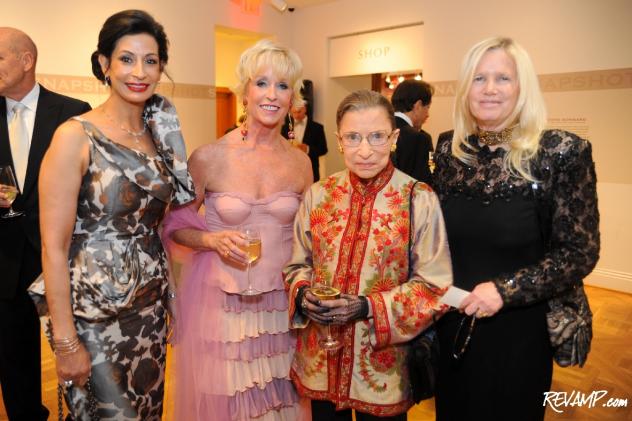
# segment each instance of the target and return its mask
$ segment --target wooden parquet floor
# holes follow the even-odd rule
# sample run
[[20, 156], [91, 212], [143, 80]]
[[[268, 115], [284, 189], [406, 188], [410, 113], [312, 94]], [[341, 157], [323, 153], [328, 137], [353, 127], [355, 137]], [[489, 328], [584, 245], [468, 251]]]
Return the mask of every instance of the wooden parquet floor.
[[[561, 406], [557, 408], [562, 413], [557, 413], [549, 407], [546, 416], [546, 421], [561, 420], [599, 421], [614, 420], [618, 421], [632, 420], [632, 295], [593, 287], [586, 288], [594, 315], [594, 335], [591, 352], [586, 365], [582, 368], [563, 368], [555, 367], [551, 391], [570, 393], [576, 391], [588, 395], [594, 391], [606, 391], [605, 395], [592, 408], [587, 404], [580, 406]], [[48, 344], [43, 340], [42, 353], [44, 403], [51, 411], [51, 420], [56, 419], [56, 381], [54, 361]], [[409, 421], [419, 421], [434, 420], [434, 407], [432, 401], [427, 401], [412, 408], [408, 415]], [[627, 405], [617, 408], [604, 406], [610, 398], [627, 399]], [[173, 402], [167, 398], [164, 417], [164, 421], [172, 421]], [[5, 409], [0, 399], [0, 421], [7, 421]], [[168, 377], [166, 387], [169, 397], [170, 382]], [[168, 371], [171, 364], [169, 359]]]

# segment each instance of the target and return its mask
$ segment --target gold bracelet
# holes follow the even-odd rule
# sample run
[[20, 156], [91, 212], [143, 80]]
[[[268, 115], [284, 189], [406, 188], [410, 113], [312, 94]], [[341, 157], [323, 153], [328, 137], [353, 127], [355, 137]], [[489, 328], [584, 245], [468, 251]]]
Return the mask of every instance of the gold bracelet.
[[80, 346], [80, 341], [77, 335], [76, 337], [70, 338], [53, 339], [52, 344], [53, 351], [56, 356], [65, 356], [73, 354], [79, 350]]

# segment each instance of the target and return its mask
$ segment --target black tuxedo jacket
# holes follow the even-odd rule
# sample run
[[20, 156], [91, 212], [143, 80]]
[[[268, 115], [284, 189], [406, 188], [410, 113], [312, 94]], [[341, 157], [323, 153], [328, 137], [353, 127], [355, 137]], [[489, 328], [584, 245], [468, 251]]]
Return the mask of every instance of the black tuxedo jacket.
[[[308, 118], [303, 138], [303, 143], [309, 147], [308, 154], [311, 161], [314, 179], [314, 181], [318, 181], [320, 179], [319, 168], [319, 157], [326, 154], [328, 151], [326, 138], [323, 125]], [[287, 138], [288, 130], [288, 126], [284, 124], [282, 131], [283, 136]]]
[[[17, 211], [23, 211], [26, 215], [18, 217], [5, 219], [0, 218], [0, 285], [0, 299], [13, 297], [18, 287], [27, 288], [34, 279], [19, 279], [20, 267], [27, 242], [32, 246], [27, 249], [41, 253], [39, 222], [38, 181], [40, 165], [43, 157], [50, 144], [53, 134], [59, 125], [71, 117], [86, 112], [91, 109], [88, 103], [54, 93], [40, 86], [40, 90], [29, 154], [26, 174], [23, 192], [17, 196], [13, 204], [13, 209]], [[0, 95], [0, 166], [13, 165], [13, 162], [8, 134], [6, 100]], [[0, 214], [6, 213], [6, 209], [0, 207]]]
[[392, 155], [393, 164], [401, 171], [420, 181], [431, 184], [431, 175], [428, 164], [429, 152], [433, 152], [432, 140], [430, 134], [422, 130], [417, 130], [412, 127], [402, 118], [396, 116], [396, 126], [401, 130], [398, 138], [396, 151]]

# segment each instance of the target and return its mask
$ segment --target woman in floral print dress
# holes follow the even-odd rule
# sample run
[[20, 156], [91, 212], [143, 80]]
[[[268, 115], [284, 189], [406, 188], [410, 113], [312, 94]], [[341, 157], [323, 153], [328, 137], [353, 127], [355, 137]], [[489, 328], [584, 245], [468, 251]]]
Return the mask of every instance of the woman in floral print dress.
[[74, 420], [161, 420], [162, 412], [166, 343], [167, 260], [157, 231], [169, 203], [185, 203], [195, 198], [186, 163], [186, 155], [175, 110], [166, 99], [153, 94], [167, 60], [167, 41], [162, 26], [145, 12], [131, 10], [115, 14], [106, 21], [99, 36], [98, 49], [93, 56], [93, 73], [110, 87], [110, 98], [94, 110], [63, 124], [57, 131], [42, 164], [40, 186], [44, 279], [33, 286], [32, 292], [42, 294], [45, 286], [49, 315], [48, 332], [55, 352], [58, 379], [65, 387], [66, 400]]
[[[295, 220], [293, 256], [284, 271], [290, 294], [290, 321], [292, 327], [299, 328], [297, 348], [291, 374], [300, 394], [312, 400], [312, 419], [352, 420], [351, 408], [356, 410], [356, 420], [386, 419], [403, 421], [412, 402], [405, 362], [409, 349], [407, 342], [431, 324], [434, 314], [441, 309], [438, 300], [452, 282], [451, 264], [443, 220], [437, 197], [428, 186], [395, 169], [388, 158], [398, 136], [391, 105], [382, 95], [369, 91], [358, 91], [347, 96], [338, 107], [337, 117], [339, 150], [343, 153], [347, 169], [318, 182], [308, 192]], [[314, 283], [334, 286], [342, 292], [341, 299], [320, 302], [307, 289]], [[317, 344], [327, 323], [332, 323], [332, 332], [343, 345], [339, 351], [327, 352]]]

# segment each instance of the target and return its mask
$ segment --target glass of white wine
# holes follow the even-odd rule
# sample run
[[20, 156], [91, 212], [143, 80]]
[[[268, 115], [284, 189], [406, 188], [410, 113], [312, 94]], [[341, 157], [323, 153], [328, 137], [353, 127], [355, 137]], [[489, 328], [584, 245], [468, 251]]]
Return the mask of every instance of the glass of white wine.
[[430, 173], [433, 174], [435, 169], [436, 165], [434, 158], [434, 152], [430, 151], [428, 153], [428, 165]]
[[247, 273], [248, 287], [240, 293], [241, 295], [252, 296], [261, 294], [261, 292], [253, 287], [250, 275], [250, 265], [260, 258], [261, 254], [261, 239], [260, 232], [257, 226], [253, 225], [246, 225], [241, 228], [241, 232], [245, 237], [247, 244], [243, 246], [239, 246], [247, 255]]
[[[11, 205], [16, 198], [19, 191], [17, 185], [11, 166], [4, 166], [0, 168], [0, 192], [4, 193], [7, 198], [7, 200]], [[15, 212], [10, 205], [9, 211], [2, 216], [2, 218], [12, 218], [18, 216], [23, 215], [23, 212]]]
[[[338, 299], [340, 296], [340, 290], [334, 287], [324, 285], [320, 284], [310, 287], [310, 292], [320, 300], [323, 301]], [[327, 325], [327, 336], [319, 340], [319, 346], [327, 351], [332, 352], [339, 350], [342, 346], [341, 342], [332, 336], [331, 331], [330, 322]]]

